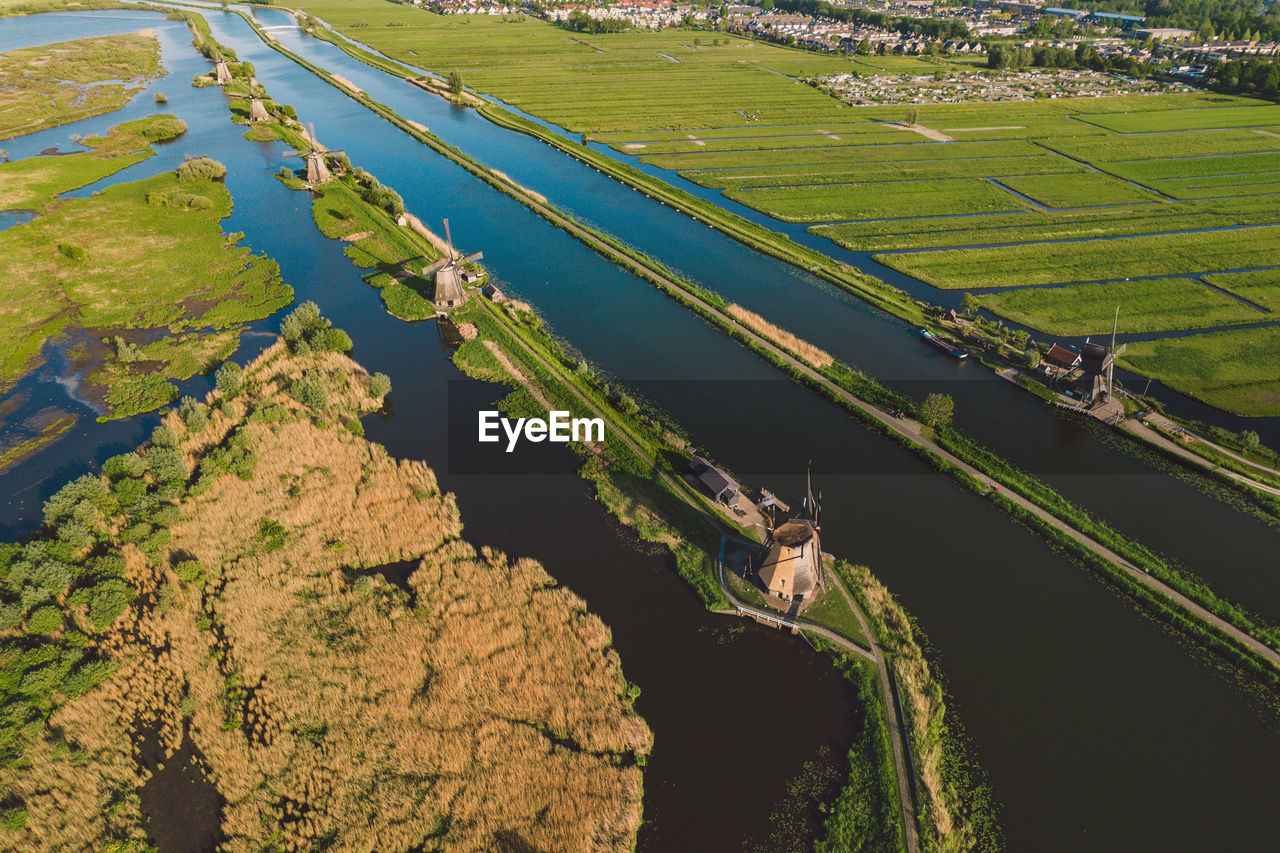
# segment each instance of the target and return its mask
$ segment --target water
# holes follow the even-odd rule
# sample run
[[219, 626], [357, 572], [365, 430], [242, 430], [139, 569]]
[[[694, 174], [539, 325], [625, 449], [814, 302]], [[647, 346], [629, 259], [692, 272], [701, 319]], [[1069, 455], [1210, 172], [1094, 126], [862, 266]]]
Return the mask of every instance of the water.
[[[744, 477], [795, 498], [805, 460], [819, 459], [826, 508], [825, 547], [873, 568], [916, 615], [939, 649], [980, 759], [991, 773], [1012, 849], [1197, 849], [1263, 846], [1280, 827], [1271, 809], [1280, 737], [1245, 697], [1098, 583], [978, 498], [931, 474], [913, 455], [855, 425], [844, 412], [797, 386], [642, 282], [619, 271], [516, 204], [473, 179], [262, 45], [239, 19], [213, 12], [214, 35], [252, 62], [271, 93], [316, 123], [321, 142], [341, 148], [403, 194], [410, 209], [429, 222], [449, 215], [459, 244], [481, 249], [501, 288], [534, 302], [556, 329], [609, 372], [642, 385], [643, 391], [688, 427], [695, 440]], [[281, 148], [228, 137], [216, 155], [227, 163], [236, 209], [224, 230], [246, 232], [249, 245], [280, 260], [286, 279], [352, 332], [360, 361], [393, 377], [394, 418], [368, 424], [369, 435], [397, 455], [425, 458], [459, 496], [468, 536], [513, 553], [538, 557], [611, 625], [627, 676], [643, 687], [639, 708], [656, 730], [657, 746], [646, 780], [645, 849], [737, 849], [744, 834], [760, 835], [788, 777], [823, 746], [847, 744], [855, 710], [830, 670], [792, 639], [755, 628], [732, 637], [723, 619], [704, 613], [663, 560], [617, 546], [629, 538], [611, 527], [577, 480], [535, 475], [492, 477], [451, 473], [438, 424], [444, 417], [444, 382], [455, 375], [432, 329], [393, 321], [340, 255], [341, 245], [317, 238], [303, 198], [272, 181]], [[441, 133], [455, 121], [458, 145], [595, 222], [621, 206], [611, 229], [632, 243], [671, 241], [661, 254], [750, 307], [795, 328], [845, 357], [876, 375], [983, 393], [981, 405], [959, 404], [1001, 452], [1039, 449], [1064, 471], [1085, 470], [1085, 491], [1118, 481], [1117, 514], [1158, 527], [1162, 517], [1145, 509], [1158, 489], [1182, 522], [1217, 504], [1129, 459], [1133, 473], [1099, 475], [1126, 461], [1007, 385], [973, 381], [979, 373], [921, 349], [909, 329], [783, 265], [759, 257], [536, 143], [380, 75], [323, 44], [278, 29], [281, 39], [297, 38], [305, 53], [390, 104], [398, 87], [410, 108], [403, 113]], [[761, 748], [762, 720], [798, 719], [786, 750]], [[1268, 542], [1221, 508], [1245, 530], [1247, 569], [1267, 564]], [[275, 10], [260, 11], [265, 23], [288, 20]], [[10, 523], [30, 526], [30, 506]], [[89, 436], [82, 457], [98, 450]]]

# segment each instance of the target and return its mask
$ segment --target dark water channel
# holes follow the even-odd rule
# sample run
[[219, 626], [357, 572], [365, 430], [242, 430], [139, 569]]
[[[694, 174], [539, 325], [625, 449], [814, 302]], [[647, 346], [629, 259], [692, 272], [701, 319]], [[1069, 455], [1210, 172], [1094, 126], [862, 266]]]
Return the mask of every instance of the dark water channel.
[[[696, 441], [751, 482], [795, 498], [804, 462], [813, 457], [823, 474], [826, 549], [867, 564], [900, 596], [938, 647], [978, 753], [1001, 800], [1011, 850], [1186, 850], [1263, 847], [1280, 828], [1274, 802], [1280, 733], [1241, 693], [1086, 574], [976, 497], [933, 475], [913, 456], [868, 432], [633, 277], [624, 274], [517, 204], [473, 179], [268, 48], [237, 17], [209, 12], [216, 37], [250, 61], [274, 98], [294, 104], [328, 146], [341, 148], [403, 194], [409, 208], [429, 223], [448, 215], [458, 244], [481, 249], [500, 287], [535, 303], [559, 332], [606, 370], [632, 383], [687, 427]], [[543, 562], [611, 625], [627, 677], [643, 688], [638, 707], [656, 731], [657, 745], [646, 776], [645, 850], [737, 850], [744, 836], [764, 837], [773, 805], [806, 760], [850, 741], [855, 711], [845, 688], [822, 661], [797, 642], [762, 629], [741, 630], [704, 612], [664, 559], [643, 553], [592, 503], [567, 456], [539, 454], [541, 473], [472, 474], [487, 467], [465, 436], [447, 438], [448, 381], [457, 377], [431, 325], [407, 325], [389, 317], [334, 244], [316, 233], [305, 198], [270, 179], [283, 161], [281, 144], [239, 140], [216, 90], [190, 90], [189, 133], [173, 149], [207, 152], [226, 162], [236, 209], [223, 228], [280, 261], [286, 280], [352, 333], [360, 362], [393, 377], [392, 415], [366, 424], [369, 436], [397, 455], [426, 459], [459, 499], [469, 539]], [[1038, 457], [1042, 473], [1075, 488], [1132, 533], [1165, 534], [1153, 543], [1220, 583], [1235, 577], [1261, 601], [1272, 583], [1273, 534], [1043, 410], [1022, 392], [920, 350], [909, 329], [781, 264], [764, 259], [519, 134], [510, 134], [351, 60], [333, 48], [285, 28], [272, 34], [448, 140], [560, 203], [741, 303], [786, 325], [874, 375], [956, 394], [963, 426], [1007, 455]], [[8, 503], [4, 521], [11, 534], [30, 529], [51, 486], [141, 438], [150, 422], [144, 418], [88, 427], [0, 478]], [[167, 49], [169, 110], [201, 61]], [[1, 22], [29, 27], [32, 45], [67, 37], [67, 15]], [[789, 721], [786, 749], [762, 748], [777, 720]], [[261, 10], [264, 24], [287, 24], [283, 12]], [[95, 15], [78, 35], [91, 34], [106, 15]], [[45, 20], [58, 20], [59, 33], [45, 38]]]

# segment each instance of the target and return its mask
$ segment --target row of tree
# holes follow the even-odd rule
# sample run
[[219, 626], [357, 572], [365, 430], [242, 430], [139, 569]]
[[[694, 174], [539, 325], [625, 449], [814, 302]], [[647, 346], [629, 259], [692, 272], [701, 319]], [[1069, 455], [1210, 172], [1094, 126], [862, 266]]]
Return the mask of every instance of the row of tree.
[[1193, 30], [1203, 39], [1219, 38], [1233, 40], [1251, 37], [1261, 41], [1280, 41], [1280, 4], [1260, 2], [1256, 0], [1062, 0], [1059, 5], [1068, 8], [1127, 13], [1144, 16], [1146, 26], [1183, 28]]

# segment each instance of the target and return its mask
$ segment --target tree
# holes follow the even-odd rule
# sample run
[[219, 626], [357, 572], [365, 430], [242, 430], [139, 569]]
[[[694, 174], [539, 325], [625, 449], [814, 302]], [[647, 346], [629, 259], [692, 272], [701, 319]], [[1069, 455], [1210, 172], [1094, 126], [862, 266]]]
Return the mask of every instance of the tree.
[[1032, 344], [1025, 350], [1025, 359], [1028, 368], [1033, 369], [1037, 367], [1041, 360], [1041, 355], [1039, 349]]
[[913, 125], [917, 124], [919, 114], [917, 107], [911, 107], [907, 113], [907, 119], [906, 123], [909, 125]]
[[461, 75], [457, 70], [450, 73], [448, 80], [450, 91], [455, 95], [461, 95], [464, 88], [463, 80]]
[[218, 369], [215, 380], [217, 390], [227, 397], [232, 397], [239, 393], [243, 384], [243, 370], [238, 364], [229, 360]]
[[938, 393], [931, 393], [925, 399], [920, 408], [921, 419], [924, 424], [935, 429], [948, 425], [952, 419], [954, 411], [954, 401], [949, 395]]
[[964, 313], [971, 315], [976, 313], [980, 306], [979, 299], [970, 292], [966, 292], [962, 295], [961, 302], [961, 306]]
[[1254, 431], [1248, 430], [1240, 433], [1240, 439], [1245, 450], [1249, 452], [1256, 452], [1260, 446], [1260, 437], [1258, 433]]

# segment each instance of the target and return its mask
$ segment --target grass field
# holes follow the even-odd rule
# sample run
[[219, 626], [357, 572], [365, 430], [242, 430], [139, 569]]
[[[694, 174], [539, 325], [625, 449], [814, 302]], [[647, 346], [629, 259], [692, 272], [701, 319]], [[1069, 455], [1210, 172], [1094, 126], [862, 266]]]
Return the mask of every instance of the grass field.
[[791, 187], [768, 189], [729, 190], [725, 196], [784, 220], [798, 222], [821, 222], [846, 219], [897, 218], [915, 216], [926, 210], [941, 214], [962, 214], [994, 211], [1004, 212], [1028, 207], [1026, 202], [986, 181], [975, 179], [952, 179], [862, 183], [853, 183], [839, 187], [836, 193], [829, 187]]
[[943, 289], [1007, 286], [1041, 285], [1063, 282], [1084, 282], [1119, 277], [1174, 275], [1192, 271], [1214, 271], [1272, 265], [1280, 255], [1280, 225], [1227, 231], [1132, 237], [1060, 243], [1045, 243], [978, 249], [962, 249], [922, 253], [884, 254], [875, 256], [878, 261]]
[[1111, 330], [1116, 305], [1122, 306], [1122, 331], [1130, 333], [1203, 328], [1271, 319], [1267, 315], [1190, 279], [1156, 279], [1125, 282], [1077, 285], [1048, 289], [1029, 288], [986, 294], [977, 297], [982, 307], [1025, 326], [1058, 336], [1079, 336], [1103, 334]]
[[[110, 333], [114, 330], [163, 328], [177, 332], [210, 327], [225, 328], [270, 314], [292, 301], [292, 289], [281, 283], [277, 264], [229, 241], [217, 223], [231, 212], [232, 198], [222, 183], [206, 180], [179, 180], [173, 172], [143, 180], [115, 185], [92, 197], [54, 202], [38, 218], [0, 233], [0, 255], [6, 259], [6, 310], [0, 318], [0, 387], [8, 387], [29, 368], [47, 338], [70, 326]], [[134, 353], [126, 360], [113, 356], [120, 369], [110, 375], [122, 380], [169, 370], [180, 357], [172, 345], [162, 351]], [[144, 401], [159, 399], [158, 389], [133, 382], [135, 393], [111, 406], [111, 415], [134, 413]], [[182, 339], [189, 347], [201, 347], [197, 336]], [[72, 158], [45, 158], [58, 165]]]
[[1062, 208], [1151, 203], [1158, 198], [1154, 193], [1139, 188], [1107, 175], [1093, 172], [1053, 175], [1001, 177], [1000, 183], [1048, 207]]
[[1170, 387], [1227, 411], [1246, 416], [1280, 416], [1280, 327], [1235, 330], [1131, 344], [1119, 360], [1120, 366], [1155, 378]]
[[141, 83], [160, 74], [159, 43], [150, 32], [97, 37], [16, 50], [0, 54], [0, 140], [121, 109], [141, 87]]
[[1252, 272], [1224, 274], [1205, 276], [1206, 281], [1273, 312], [1280, 312], [1280, 269], [1272, 269]]

